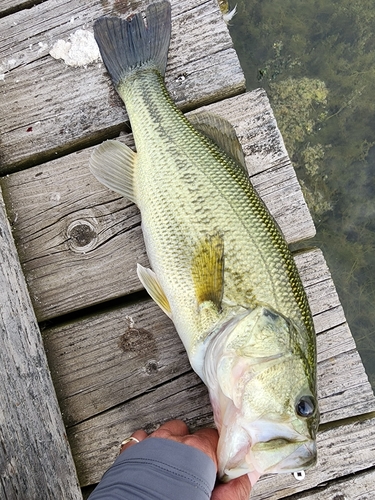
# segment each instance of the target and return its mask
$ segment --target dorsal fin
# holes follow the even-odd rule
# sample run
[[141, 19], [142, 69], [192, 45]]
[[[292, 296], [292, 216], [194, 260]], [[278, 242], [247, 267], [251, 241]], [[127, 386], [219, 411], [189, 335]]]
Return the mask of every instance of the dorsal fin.
[[205, 135], [215, 143], [237, 163], [243, 167], [247, 174], [247, 171], [244, 154], [234, 128], [229, 121], [217, 115], [204, 110], [189, 115], [188, 119], [194, 127]]

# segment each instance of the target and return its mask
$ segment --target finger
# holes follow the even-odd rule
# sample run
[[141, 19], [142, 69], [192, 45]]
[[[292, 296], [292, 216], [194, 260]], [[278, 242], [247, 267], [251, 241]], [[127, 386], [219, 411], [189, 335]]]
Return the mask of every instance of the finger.
[[214, 489], [210, 500], [248, 500], [250, 495], [251, 489], [251, 485], [249, 479], [247, 475], [243, 475], [226, 483], [219, 483]]
[[[146, 438], [148, 436], [146, 432], [142, 430], [136, 430], [131, 436], [140, 442]], [[132, 440], [125, 444], [121, 444], [120, 450], [120, 454], [121, 453], [130, 447], [137, 444], [137, 442], [133, 440]]]
[[150, 437], [155, 437], [171, 439], [184, 436], [189, 433], [187, 425], [181, 420], [172, 420], [165, 423], [150, 435]]

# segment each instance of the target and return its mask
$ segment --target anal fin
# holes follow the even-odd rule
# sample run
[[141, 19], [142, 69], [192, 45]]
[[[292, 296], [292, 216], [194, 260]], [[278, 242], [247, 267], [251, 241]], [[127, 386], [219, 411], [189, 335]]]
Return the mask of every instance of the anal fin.
[[137, 273], [140, 280], [142, 284], [151, 297], [159, 306], [170, 319], [172, 315], [170, 305], [168, 300], [154, 272], [150, 269], [146, 268], [139, 264], [137, 264]]

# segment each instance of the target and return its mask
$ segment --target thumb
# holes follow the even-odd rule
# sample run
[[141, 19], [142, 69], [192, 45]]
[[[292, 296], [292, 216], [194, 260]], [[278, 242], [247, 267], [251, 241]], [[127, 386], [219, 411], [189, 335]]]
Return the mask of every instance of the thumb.
[[219, 483], [214, 489], [210, 500], [249, 500], [251, 489], [251, 485], [249, 479], [247, 475], [243, 475], [226, 483]]

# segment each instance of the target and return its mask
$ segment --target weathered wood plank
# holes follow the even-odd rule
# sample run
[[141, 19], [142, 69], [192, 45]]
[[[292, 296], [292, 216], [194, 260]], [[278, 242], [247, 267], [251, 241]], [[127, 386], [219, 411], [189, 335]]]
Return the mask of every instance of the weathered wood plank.
[[[318, 334], [322, 331], [327, 330], [341, 324], [345, 323], [345, 316], [327, 265], [324, 259], [317, 260], [314, 252], [305, 252], [294, 256], [308, 296], [310, 307], [314, 316], [315, 329]], [[314, 251], [319, 252], [319, 250]]]
[[[185, 352], [172, 324], [149, 299], [110, 312], [92, 316], [74, 323], [46, 330], [43, 336], [55, 386], [66, 425], [73, 425], [151, 390], [156, 386], [189, 371], [190, 367]], [[322, 422], [344, 418], [375, 410], [375, 404], [369, 383], [346, 323], [318, 336], [318, 371], [319, 393]]]
[[37, 498], [46, 499], [54, 499], [58, 498], [70, 500], [82, 498], [77, 479], [75, 468], [50, 375], [39, 330], [28, 294], [7, 219], [0, 191], [0, 326], [1, 338], [0, 361], [0, 382], [1, 392], [0, 415], [0, 498], [5, 499]]
[[[84, 67], [70, 67], [50, 56], [49, 51], [58, 39], [67, 40], [72, 33], [82, 28], [91, 30], [93, 21], [101, 15], [131, 13], [141, 5], [139, 0], [123, 3], [111, 0], [105, 2], [98, 0], [48, 0], [29, 9], [22, 10], [0, 20], [0, 65], [5, 76], [1, 82], [0, 117], [7, 117], [2, 126], [2, 143], [1, 174], [49, 159], [95, 142], [120, 130], [127, 118], [121, 101], [114, 91], [102, 64], [97, 63]], [[227, 29], [224, 25], [216, 0], [172, 0], [172, 37], [166, 77], [166, 83], [176, 103], [184, 109], [191, 108], [243, 92], [245, 88], [245, 81]], [[142, 6], [150, 2], [143, 1]]]
[[[39, 320], [50, 318], [93, 304], [131, 293], [142, 288], [136, 275], [136, 263], [147, 264], [140, 226], [140, 216], [135, 206], [100, 185], [87, 169], [91, 148], [34, 168], [12, 174], [2, 180], [6, 202], [20, 257], [29, 287], [34, 307]], [[223, 101], [207, 108], [223, 115], [235, 125], [246, 154], [247, 161], [253, 182], [276, 219], [289, 242], [310, 237], [316, 232], [303, 197], [293, 168], [288, 158], [271, 109], [264, 91], [258, 90]], [[127, 136], [125, 142], [130, 143], [131, 138]]]
[[184, 348], [170, 320], [152, 300], [146, 299], [111, 311], [89, 316], [70, 324], [46, 329], [43, 333], [43, 339], [56, 390], [66, 425], [73, 425], [140, 395], [166, 382], [191, 370]]
[[[142, 289], [136, 275], [136, 261], [147, 265], [145, 251], [143, 247], [139, 213], [135, 206], [108, 190], [104, 192], [99, 184], [93, 182], [87, 168], [89, 152], [85, 151], [54, 162], [48, 169], [45, 165], [20, 173], [21, 178], [27, 179], [23, 191], [24, 200], [15, 201], [7, 187], [13, 176], [2, 180], [6, 202], [20, 257], [38, 320], [52, 317]], [[28, 206], [30, 211], [28, 216], [24, 210]]]
[[334, 358], [318, 363], [318, 392], [321, 415], [321, 422], [324, 423], [352, 415], [360, 415], [369, 411], [374, 411], [375, 407], [375, 403], [374, 396], [358, 352], [356, 350], [338, 355]]
[[372, 500], [375, 496], [375, 469], [370, 469], [363, 472], [358, 472], [354, 475], [350, 475], [348, 478], [337, 480], [324, 484], [320, 484], [316, 490], [304, 492], [294, 495], [292, 500]]

